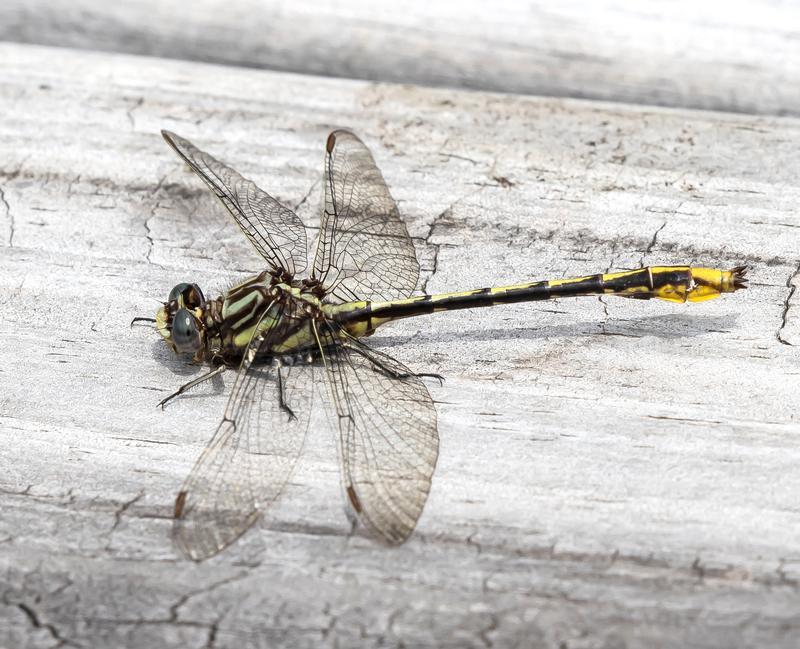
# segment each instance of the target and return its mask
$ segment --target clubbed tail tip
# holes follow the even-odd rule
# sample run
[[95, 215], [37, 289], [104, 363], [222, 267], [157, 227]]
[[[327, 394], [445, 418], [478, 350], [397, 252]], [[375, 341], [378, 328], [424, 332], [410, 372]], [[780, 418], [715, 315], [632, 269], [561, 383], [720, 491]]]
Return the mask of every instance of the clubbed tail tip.
[[747, 273], [748, 269], [747, 265], [743, 265], [732, 268], [730, 272], [733, 279], [733, 286], [734, 290], [743, 289], [748, 287]]

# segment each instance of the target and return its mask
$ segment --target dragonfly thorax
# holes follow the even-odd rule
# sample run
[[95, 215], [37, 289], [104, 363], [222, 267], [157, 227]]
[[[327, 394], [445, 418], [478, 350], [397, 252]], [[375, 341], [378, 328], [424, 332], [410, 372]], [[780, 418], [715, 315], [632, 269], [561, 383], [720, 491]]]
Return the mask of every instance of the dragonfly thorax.
[[227, 293], [213, 300], [206, 300], [196, 284], [180, 283], [171, 291], [168, 299], [156, 314], [157, 328], [174, 352], [192, 354], [194, 362], [211, 360], [231, 365], [238, 364], [254, 337], [269, 334], [275, 343], [258, 356], [293, 357], [311, 352], [317, 344], [312, 322], [320, 322], [325, 318], [320, 297], [324, 294], [316, 280], [293, 280], [266, 270], [231, 288]]
[[207, 356], [219, 356], [226, 363], [235, 364], [243, 356], [253, 340], [259, 336], [270, 340], [271, 344], [259, 349], [259, 357], [277, 356], [306, 352], [315, 348], [314, 323], [320, 322], [324, 317], [321, 301], [312, 288], [299, 281], [285, 282], [266, 272], [248, 279], [232, 288], [217, 300], [219, 307], [211, 318], [207, 316]]

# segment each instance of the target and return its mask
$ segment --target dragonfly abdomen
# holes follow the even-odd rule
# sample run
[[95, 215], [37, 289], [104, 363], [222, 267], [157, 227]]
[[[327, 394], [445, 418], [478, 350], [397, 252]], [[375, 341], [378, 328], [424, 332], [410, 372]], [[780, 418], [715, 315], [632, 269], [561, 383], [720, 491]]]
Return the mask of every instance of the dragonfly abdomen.
[[653, 298], [676, 302], [703, 301], [746, 287], [745, 267], [737, 267], [729, 271], [685, 266], [655, 266], [615, 273], [604, 273], [581, 277], [536, 282], [500, 287], [488, 287], [463, 292], [421, 296], [389, 302], [357, 302], [331, 307], [329, 312], [333, 319], [346, 324], [353, 335], [365, 335], [381, 324], [391, 320], [441, 311], [586, 295], [617, 295], [623, 297], [642, 299]]

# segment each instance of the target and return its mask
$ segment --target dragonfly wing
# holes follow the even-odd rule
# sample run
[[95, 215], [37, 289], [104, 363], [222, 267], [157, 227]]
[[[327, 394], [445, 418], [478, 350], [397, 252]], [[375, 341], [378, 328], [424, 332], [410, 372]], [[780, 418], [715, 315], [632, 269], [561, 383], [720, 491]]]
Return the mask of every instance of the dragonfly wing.
[[329, 396], [339, 424], [342, 482], [347, 502], [355, 515], [372, 533], [391, 544], [403, 543], [414, 529], [427, 499], [438, 454], [439, 444], [435, 410], [429, 391], [421, 380], [395, 359], [374, 350], [357, 341], [347, 345], [340, 345], [329, 350], [327, 359]]
[[240, 228], [262, 257], [269, 263], [273, 270], [284, 270], [293, 276], [304, 271], [307, 265], [307, 244], [305, 228], [297, 215], [236, 171], [196, 147], [189, 141], [171, 132], [161, 131], [164, 139], [206, 184], [229, 211]]
[[[314, 385], [313, 365], [297, 365], [289, 367], [271, 366], [252, 363], [253, 353], [244, 356], [223, 417], [212, 440], [198, 460], [176, 498], [173, 533], [176, 544], [190, 558], [198, 561], [212, 556], [239, 538], [280, 494], [289, 478], [303, 445], [310, 418]], [[268, 343], [269, 335], [252, 340], [249, 351], [253, 352]]]
[[338, 130], [331, 133], [327, 141], [324, 172], [325, 202], [314, 261], [314, 274], [328, 291], [329, 298], [342, 302], [360, 300], [388, 300], [408, 297], [415, 290], [419, 274], [419, 266], [412, 241], [386, 184], [369, 150], [359, 138], [349, 131]]

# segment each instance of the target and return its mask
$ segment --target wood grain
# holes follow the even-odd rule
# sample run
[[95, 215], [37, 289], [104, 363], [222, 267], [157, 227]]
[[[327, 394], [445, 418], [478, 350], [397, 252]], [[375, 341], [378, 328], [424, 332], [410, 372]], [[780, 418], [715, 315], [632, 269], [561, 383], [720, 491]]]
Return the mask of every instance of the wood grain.
[[[191, 63], [0, 44], [0, 310], [0, 422], [3, 443], [0, 478], [0, 647], [247, 647], [422, 646], [483, 647], [794, 647], [800, 623], [800, 487], [798, 433], [800, 202], [797, 163], [800, 121], [346, 81]], [[152, 330], [127, 326], [134, 315], [150, 315], [177, 281], [195, 280], [211, 295], [260, 266], [259, 259], [208, 193], [164, 145], [157, 130], [171, 129], [225, 160], [316, 223], [324, 137], [335, 126], [351, 127], [370, 145], [417, 242], [427, 291], [443, 291], [659, 263], [751, 264], [752, 288], [724, 299], [694, 306], [594, 298], [441, 314], [390, 324], [371, 341], [416, 369], [444, 374], [445, 385], [430, 384], [440, 417], [441, 455], [428, 505], [410, 542], [391, 550], [351, 530], [341, 510], [334, 440], [321, 430], [311, 436], [292, 483], [264, 522], [222, 555], [199, 565], [181, 559], [169, 539], [172, 498], [222, 414], [230, 378], [205, 386], [162, 412], [153, 406], [197, 370], [171, 355]]]
[[88, 49], [99, 49], [334, 76], [477, 89], [757, 113], [800, 116], [800, 10], [796, 4], [770, 0], [744, 0], [737, 3], [647, 0], [631, 3], [603, 0], [592, 2], [448, 1], [371, 2], [366, 0], [198, 0], [189, 7], [184, 3], [158, 0], [130, 0], [124, 3], [100, 3], [95, 0], [5, 0], [0, 7], [0, 39]]

